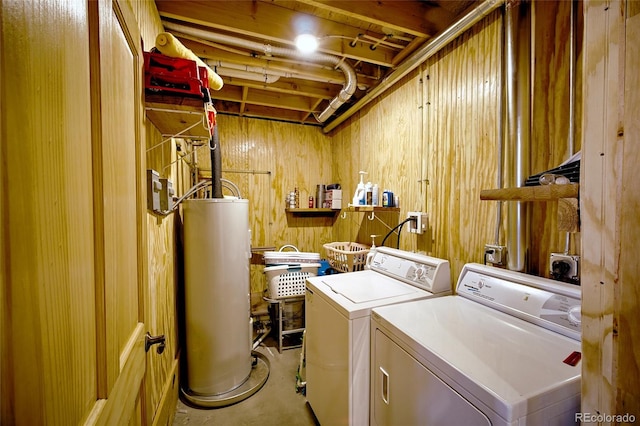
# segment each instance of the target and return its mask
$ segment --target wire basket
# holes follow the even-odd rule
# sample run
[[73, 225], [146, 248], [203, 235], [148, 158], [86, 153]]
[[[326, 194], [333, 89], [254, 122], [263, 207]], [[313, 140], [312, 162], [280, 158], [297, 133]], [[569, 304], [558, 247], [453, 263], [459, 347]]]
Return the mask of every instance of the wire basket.
[[289, 297], [305, 295], [306, 279], [317, 275], [320, 264], [318, 263], [306, 264], [284, 265], [264, 267], [264, 272], [268, 281], [269, 297], [273, 299], [279, 299]]
[[363, 244], [352, 242], [331, 242], [323, 245], [329, 262], [333, 268], [341, 272], [350, 272], [363, 270], [366, 263], [367, 254], [369, 253], [369, 246]]

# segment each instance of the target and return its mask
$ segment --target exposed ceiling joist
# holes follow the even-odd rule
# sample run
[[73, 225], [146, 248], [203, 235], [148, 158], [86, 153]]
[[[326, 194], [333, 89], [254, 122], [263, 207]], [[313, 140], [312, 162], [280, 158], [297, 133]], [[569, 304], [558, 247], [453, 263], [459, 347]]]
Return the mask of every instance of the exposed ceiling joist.
[[[181, 25], [209, 33], [245, 39], [249, 43], [292, 49], [295, 37], [303, 32], [310, 32], [319, 38], [319, 51], [353, 68], [357, 82], [357, 89], [333, 115], [339, 115], [340, 110], [347, 110], [376, 87], [390, 74], [433, 37], [454, 22], [468, 9], [479, 2], [475, 0], [345, 0], [341, 1], [323, 0], [223, 0], [219, 1], [155, 0], [159, 13], [165, 25]], [[172, 31], [185, 46], [220, 72], [225, 86], [218, 92], [212, 93], [217, 111], [221, 113], [322, 125], [313, 115], [325, 110], [335, 100], [345, 83], [345, 74], [332, 63], [308, 61], [300, 57], [270, 55], [259, 49], [238, 46]]]

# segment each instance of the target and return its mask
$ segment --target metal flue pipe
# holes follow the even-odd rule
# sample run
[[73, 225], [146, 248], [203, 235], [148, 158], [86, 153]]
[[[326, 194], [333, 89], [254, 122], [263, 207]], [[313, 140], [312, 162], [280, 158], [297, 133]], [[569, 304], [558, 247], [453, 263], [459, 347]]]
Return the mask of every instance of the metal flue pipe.
[[[529, 2], [510, 1], [506, 4], [505, 23], [505, 96], [506, 100], [505, 115], [506, 136], [505, 141], [505, 168], [506, 172], [505, 187], [522, 187], [530, 173], [531, 93], [531, 6]], [[507, 269], [526, 272], [527, 251], [530, 235], [527, 202], [514, 201], [507, 204]]]
[[268, 56], [278, 56], [292, 58], [297, 58], [306, 61], [328, 63], [342, 71], [345, 77], [345, 82], [339, 93], [330, 101], [328, 106], [322, 112], [314, 115], [319, 122], [323, 123], [342, 105], [354, 95], [357, 85], [357, 79], [356, 74], [352, 67], [338, 57], [331, 55], [319, 53], [304, 54], [295, 49], [285, 48], [254, 42], [231, 36], [211, 32], [169, 22], [164, 22], [165, 29], [181, 33], [213, 42], [231, 45], [238, 47], [242, 47], [262, 52]]

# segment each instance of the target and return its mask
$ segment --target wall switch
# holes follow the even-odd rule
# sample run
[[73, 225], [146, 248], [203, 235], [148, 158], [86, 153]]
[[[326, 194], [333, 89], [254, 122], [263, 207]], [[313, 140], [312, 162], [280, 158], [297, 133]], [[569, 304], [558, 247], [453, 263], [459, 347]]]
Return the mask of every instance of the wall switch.
[[160, 181], [158, 172], [154, 170], [149, 169], [147, 172], [147, 209], [157, 213], [161, 212], [160, 201], [160, 192], [162, 188]]
[[506, 247], [499, 245], [485, 244], [485, 263], [490, 263], [496, 266], [504, 266], [506, 259]]
[[409, 232], [416, 234], [423, 234], [427, 228], [428, 222], [428, 216], [426, 213], [418, 212], [408, 212], [408, 218], [416, 218], [408, 222], [409, 226]]
[[159, 180], [161, 184], [161, 189], [159, 193], [160, 201], [160, 208], [163, 212], [167, 212], [172, 210], [174, 206], [173, 197], [175, 193], [173, 189], [173, 183], [168, 179], [163, 178]]
[[574, 284], [579, 284], [579, 256], [560, 253], [551, 253], [550, 258], [550, 274], [551, 278], [557, 280]]

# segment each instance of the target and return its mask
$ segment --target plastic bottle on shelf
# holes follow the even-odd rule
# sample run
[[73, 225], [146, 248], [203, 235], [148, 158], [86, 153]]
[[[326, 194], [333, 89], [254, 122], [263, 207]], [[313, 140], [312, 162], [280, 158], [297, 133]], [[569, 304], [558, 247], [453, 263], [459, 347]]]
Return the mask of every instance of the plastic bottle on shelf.
[[352, 200], [352, 204], [356, 206], [359, 205], [364, 205], [365, 201], [365, 185], [363, 181], [363, 176], [368, 173], [367, 172], [361, 171], [359, 172], [360, 176], [360, 181], [357, 185], [357, 187]]
[[294, 191], [295, 203], [295, 208], [299, 208], [299, 192], [298, 187], [295, 187]]
[[375, 206], [379, 206], [379, 189], [378, 184], [374, 184], [372, 190], [372, 204]]
[[373, 190], [372, 183], [368, 181], [365, 185], [365, 205], [373, 205], [373, 196], [372, 198]]

